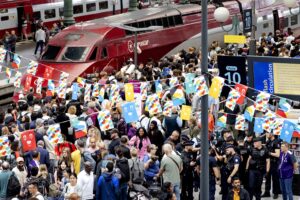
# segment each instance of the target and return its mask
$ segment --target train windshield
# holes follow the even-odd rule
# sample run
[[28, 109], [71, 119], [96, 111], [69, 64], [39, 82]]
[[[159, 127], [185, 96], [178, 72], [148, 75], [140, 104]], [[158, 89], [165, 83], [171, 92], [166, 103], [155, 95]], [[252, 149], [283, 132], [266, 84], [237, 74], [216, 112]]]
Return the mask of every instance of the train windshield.
[[46, 52], [43, 54], [42, 59], [43, 60], [55, 60], [55, 59], [57, 56], [61, 48], [62, 47], [56, 46], [48, 45]]
[[88, 50], [88, 48], [86, 47], [67, 47], [61, 59], [63, 60], [61, 61], [69, 61], [73, 62], [84, 61], [86, 57]]

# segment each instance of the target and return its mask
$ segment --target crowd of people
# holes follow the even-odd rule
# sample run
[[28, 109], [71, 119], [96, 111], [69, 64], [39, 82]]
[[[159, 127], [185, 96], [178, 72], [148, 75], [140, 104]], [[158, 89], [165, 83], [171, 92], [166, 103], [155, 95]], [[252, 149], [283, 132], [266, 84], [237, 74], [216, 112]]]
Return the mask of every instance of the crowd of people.
[[[62, 21], [58, 23], [53, 23], [53, 25], [50, 30], [44, 25], [42, 20], [33, 20], [33, 21], [31, 25], [32, 34], [32, 38], [36, 43], [36, 47], [34, 53], [35, 57], [39, 48], [40, 50], [40, 56], [42, 53], [44, 48], [48, 43], [49, 39], [54, 36], [58, 33], [65, 28], [65, 27]], [[29, 36], [27, 28], [28, 28], [28, 23], [23, 16], [21, 25], [22, 25], [21, 30], [19, 33], [20, 37], [16, 34], [15, 30], [10, 31], [6, 31], [4, 36], [1, 40], [3, 47], [7, 52], [4, 59], [6, 63], [15, 61], [14, 60], [14, 55], [16, 52], [16, 45], [17, 41], [22, 41], [23, 39], [28, 40]]]
[[[180, 106], [173, 106], [171, 116], [165, 116], [161, 113], [150, 115], [142, 102], [142, 113], [138, 121], [127, 124], [124, 118], [119, 104], [113, 104], [107, 98], [111, 87], [107, 85], [104, 100], [100, 101], [92, 96], [91, 101], [84, 101], [84, 91], [79, 94], [78, 100], [71, 99], [72, 91], [68, 92], [65, 99], [59, 99], [56, 93], [51, 97], [45, 94], [47, 89], [43, 89], [41, 98], [37, 98], [32, 90], [27, 95], [20, 94], [18, 102], [12, 103], [0, 115], [0, 134], [8, 137], [12, 153], [1, 158], [0, 187], [0, 199], [68, 199], [97, 200], [149, 199], [174, 200], [192, 200], [200, 189], [201, 123], [199, 116], [201, 97], [191, 94], [185, 94], [185, 105], [191, 105], [193, 114], [188, 122], [180, 118]], [[298, 166], [294, 156], [289, 151], [289, 144], [282, 141], [270, 132], [259, 135], [251, 130], [239, 131], [234, 128], [236, 115], [242, 113], [247, 103], [247, 97], [243, 105], [236, 105], [233, 111], [225, 107], [224, 101], [209, 96], [209, 136], [210, 140], [209, 159], [209, 199], [215, 199], [216, 185], [221, 185], [222, 200], [245, 200], [271, 196], [271, 184], [274, 200], [282, 193], [282, 199], [293, 199], [292, 180]], [[184, 78], [187, 73], [199, 74], [200, 54], [192, 46], [187, 52], [183, 50], [176, 55], [162, 59], [158, 63], [151, 60], [136, 67], [130, 59], [119, 72], [108, 74], [103, 71], [92, 79], [100, 84], [117, 84], [121, 87], [120, 96], [125, 102], [124, 83], [131, 79], [149, 82], [148, 94], [156, 93], [154, 80], [161, 79], [163, 93], [160, 103], [172, 100], [174, 90], [170, 87], [169, 78], [178, 77], [179, 82], [178, 89], [184, 84]], [[275, 37], [262, 35], [257, 53], [267, 55], [277, 49], [279, 57], [282, 52], [293, 57], [297, 45], [289, 39], [293, 32], [288, 31], [288, 37], [276, 31]], [[20, 139], [20, 133], [34, 128], [37, 149], [24, 153]], [[215, 41], [210, 47], [209, 67], [217, 69], [217, 55], [233, 55], [231, 47], [223, 49]], [[109, 110], [114, 128], [108, 131], [100, 131], [97, 115], [100, 110]], [[50, 142], [46, 131], [49, 126], [58, 122], [64, 141], [55, 146]], [[88, 128], [86, 137], [75, 138], [72, 120], [84, 121]], [[228, 113], [227, 128], [220, 129], [215, 124], [220, 110]], [[238, 49], [239, 55], [246, 53], [246, 45]], [[261, 192], [264, 176], [266, 180], [265, 193]]]

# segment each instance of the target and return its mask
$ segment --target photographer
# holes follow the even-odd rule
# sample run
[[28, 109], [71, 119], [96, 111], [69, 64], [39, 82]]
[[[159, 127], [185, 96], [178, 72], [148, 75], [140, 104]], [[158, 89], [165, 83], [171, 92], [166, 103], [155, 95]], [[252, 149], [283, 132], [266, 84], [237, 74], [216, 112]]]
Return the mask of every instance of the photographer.
[[144, 165], [145, 170], [144, 173], [145, 178], [148, 185], [152, 185], [151, 184], [154, 180], [154, 178], [159, 171], [159, 163], [158, 156], [156, 156], [156, 153], [157, 149], [156, 145], [152, 144], [147, 147], [147, 154], [145, 154], [143, 159]]

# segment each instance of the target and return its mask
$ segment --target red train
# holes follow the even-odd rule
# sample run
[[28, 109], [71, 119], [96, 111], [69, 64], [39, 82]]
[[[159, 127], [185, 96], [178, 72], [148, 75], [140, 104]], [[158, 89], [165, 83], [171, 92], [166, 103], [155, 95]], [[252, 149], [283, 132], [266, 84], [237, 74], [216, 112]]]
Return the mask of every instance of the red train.
[[[126, 26], [138, 28], [144, 28], [152, 26], [158, 26], [162, 29], [154, 31], [142, 31], [138, 32], [137, 37], [138, 45], [141, 51], [138, 55], [138, 62], [145, 62], [149, 58], [157, 60], [166, 55], [173, 54], [186, 47], [194, 46], [200, 50], [201, 24], [201, 9], [199, 5], [191, 4], [185, 5], [171, 5], [162, 7], [150, 8], [137, 11], [76, 24], [64, 30], [55, 36], [49, 43], [45, 51], [39, 61], [40, 64], [37, 72], [37, 76], [43, 76], [47, 65], [54, 68], [51, 78], [58, 81], [61, 71], [69, 73], [69, 81], [73, 81], [78, 76], [84, 77], [88, 74], [105, 70], [109, 71], [113, 69], [119, 70], [123, 63], [129, 59], [134, 57], [133, 53], [134, 43], [134, 33], [119, 27]], [[296, 28], [300, 26], [294, 23], [293, 16], [287, 11], [289, 10], [280, 3], [268, 8], [264, 6], [258, 7], [257, 34], [258, 38], [262, 32], [272, 32], [276, 29], [282, 29], [286, 27]], [[209, 31], [209, 42], [215, 40], [222, 41], [223, 35], [226, 34], [218, 22], [216, 22], [213, 15], [216, 6], [209, 5], [208, 9]], [[237, 15], [241, 21], [242, 10], [236, 0], [222, 3], [228, 8], [231, 15]], [[231, 19], [224, 23], [226, 30], [231, 27]], [[248, 1], [240, 3], [244, 9], [249, 8]]]
[[[33, 22], [37, 20], [42, 20], [47, 27], [51, 29], [54, 23], [61, 21], [63, 16], [63, 0], [1, 0], [0, 5], [0, 38], [2, 38], [6, 30], [16, 30], [19, 34], [22, 26], [23, 16], [27, 23], [27, 33], [30, 34], [33, 29]], [[85, 21], [113, 15], [113, 9], [115, 14], [127, 12], [129, 7], [129, 0], [73, 0], [73, 4], [74, 16], [76, 22]], [[144, 3], [146, 7], [149, 3], [148, 0]], [[115, 4], [115, 10], [112, 8]]]

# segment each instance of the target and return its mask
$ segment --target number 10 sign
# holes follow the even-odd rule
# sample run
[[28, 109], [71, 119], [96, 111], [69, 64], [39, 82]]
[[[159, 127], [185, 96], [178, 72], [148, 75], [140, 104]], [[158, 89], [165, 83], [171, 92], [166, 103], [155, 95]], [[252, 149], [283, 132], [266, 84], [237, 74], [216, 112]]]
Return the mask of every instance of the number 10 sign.
[[[220, 72], [220, 76], [226, 79], [225, 82], [227, 84], [234, 87], [236, 84], [240, 84], [247, 85], [247, 79], [246, 64], [246, 59], [245, 57], [225, 56], [218, 56], [218, 67]], [[224, 91], [227, 95], [229, 91], [229, 88], [228, 91]], [[223, 90], [227, 88], [226, 86]], [[226, 95], [225, 94], [221, 93], [224, 95]]]

